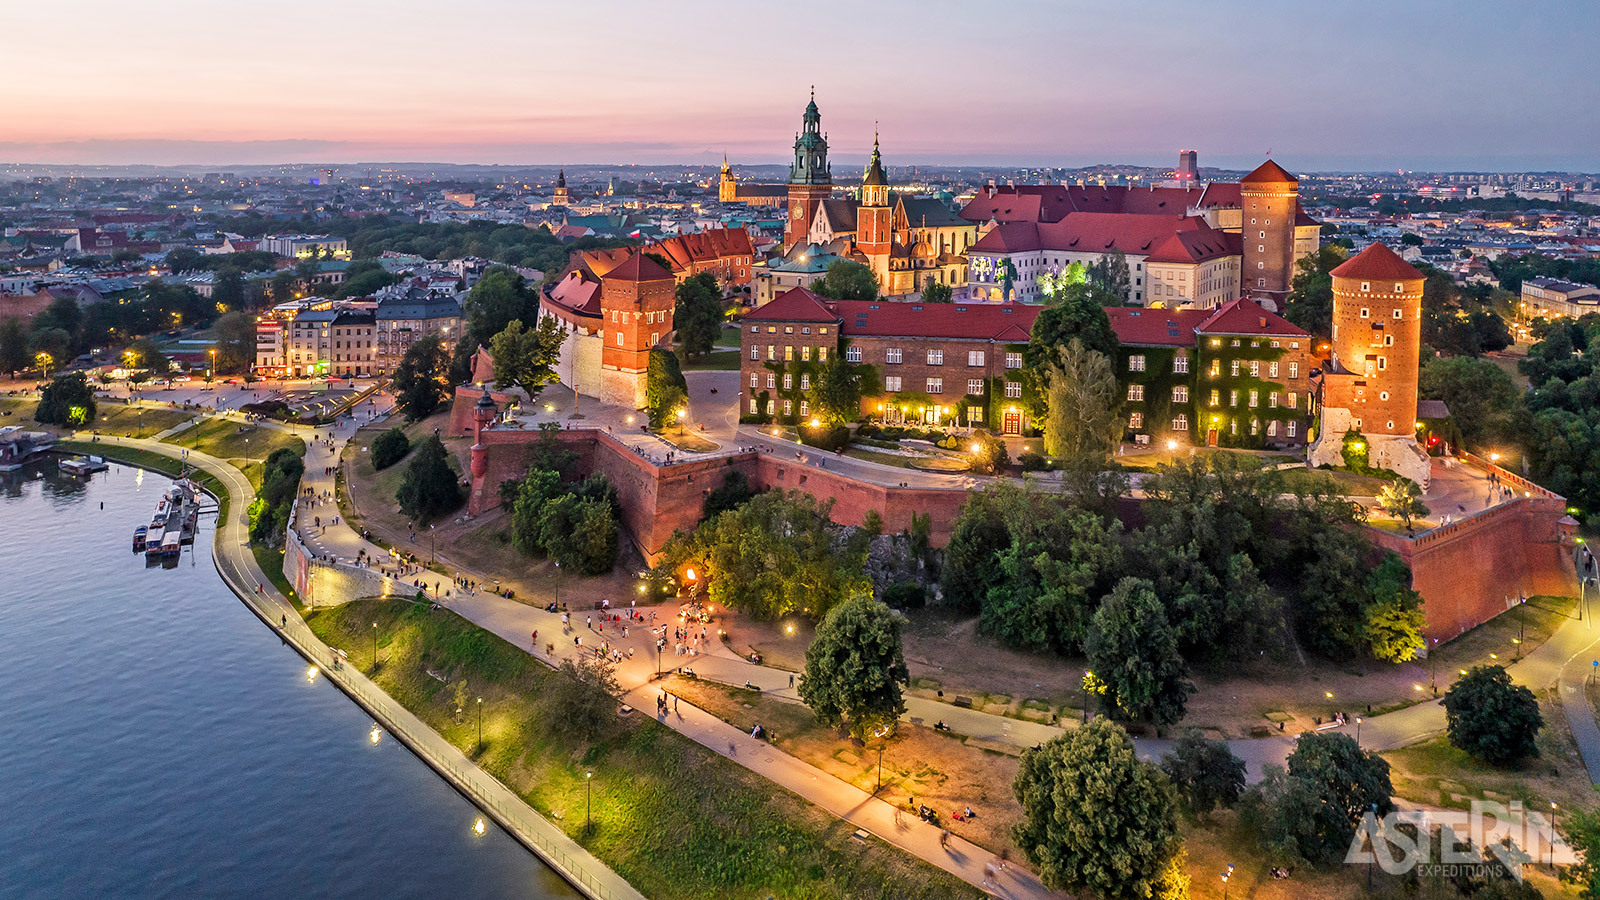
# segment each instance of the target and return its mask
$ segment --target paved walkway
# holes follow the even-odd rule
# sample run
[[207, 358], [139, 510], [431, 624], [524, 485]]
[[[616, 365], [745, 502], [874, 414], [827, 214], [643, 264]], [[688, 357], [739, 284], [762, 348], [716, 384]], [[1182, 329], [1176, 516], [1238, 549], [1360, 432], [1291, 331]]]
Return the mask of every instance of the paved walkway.
[[335, 664], [333, 652], [320, 641], [260, 569], [248, 545], [248, 514], [244, 511], [255, 491], [239, 469], [207, 455], [154, 441], [101, 436], [100, 444], [140, 448], [184, 461], [219, 478], [231, 496], [230, 515], [218, 522], [213, 558], [220, 574], [239, 598], [307, 658], [320, 665], [319, 675], [329, 678], [437, 770], [442, 773], [504, 828], [591, 898], [598, 900], [646, 900], [639, 892], [527, 804], [522, 799], [351, 666]]

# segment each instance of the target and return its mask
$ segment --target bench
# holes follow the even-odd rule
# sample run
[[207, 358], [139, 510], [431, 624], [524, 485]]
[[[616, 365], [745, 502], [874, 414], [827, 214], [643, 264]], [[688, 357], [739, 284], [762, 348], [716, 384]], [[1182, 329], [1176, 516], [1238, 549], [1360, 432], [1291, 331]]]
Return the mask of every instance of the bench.
[[973, 707], [973, 701], [970, 697], [956, 696], [953, 705], [958, 707], [971, 708]]

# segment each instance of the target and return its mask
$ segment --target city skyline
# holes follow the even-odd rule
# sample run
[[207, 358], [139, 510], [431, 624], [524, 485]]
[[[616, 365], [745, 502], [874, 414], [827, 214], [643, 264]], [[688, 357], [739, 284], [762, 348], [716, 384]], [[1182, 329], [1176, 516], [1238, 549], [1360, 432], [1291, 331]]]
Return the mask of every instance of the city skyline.
[[[1505, 21], [1486, 3], [1422, 2], [1288, 11], [1248, 0], [1194, 7], [1162, 1], [1133, 14], [1111, 2], [1057, 6], [1020, 0], [989, 7], [990, 20], [973, 29], [969, 7], [951, 2], [884, 4], [869, 15], [842, 3], [733, 9], [705, 0], [664, 7], [618, 0], [597, 11], [474, 0], [450, 10], [461, 30], [442, 28], [428, 3], [314, 5], [292, 0], [265, 16], [232, 18], [191, 0], [175, 0], [161, 19], [119, 4], [91, 2], [66, 43], [47, 8], [14, 10], [17, 33], [51, 36], [14, 47], [13, 64], [23, 71], [50, 72], [65, 54], [96, 61], [81, 77], [40, 78], [0, 99], [0, 115], [8, 124], [0, 160], [57, 165], [226, 165], [387, 162], [658, 165], [781, 164], [812, 83], [842, 174], [867, 156], [876, 123], [888, 165], [1079, 166], [1101, 163], [1169, 166], [1178, 147], [1198, 147], [1202, 165], [1245, 170], [1270, 153], [1300, 171], [1462, 170], [1595, 171], [1600, 122], [1576, 113], [1600, 101], [1600, 83], [1587, 75], [1580, 40], [1599, 15], [1585, 3], [1546, 3]], [[762, 35], [801, 36], [775, 43]]]

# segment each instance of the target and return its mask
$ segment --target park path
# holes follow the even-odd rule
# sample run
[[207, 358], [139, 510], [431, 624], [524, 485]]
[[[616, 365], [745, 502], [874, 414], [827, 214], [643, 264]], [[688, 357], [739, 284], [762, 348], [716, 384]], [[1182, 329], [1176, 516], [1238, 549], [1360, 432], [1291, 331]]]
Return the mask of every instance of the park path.
[[249, 547], [247, 506], [256, 491], [239, 469], [214, 457], [151, 440], [100, 436], [100, 444], [138, 448], [181, 460], [218, 478], [231, 496], [229, 515], [219, 519], [212, 559], [223, 579], [245, 604], [319, 669], [317, 675], [328, 678], [447, 779], [508, 832], [593, 900], [645, 900], [643, 895], [500, 782], [352, 666], [335, 663], [333, 652], [308, 627], [289, 601], [279, 593], [257, 563]]

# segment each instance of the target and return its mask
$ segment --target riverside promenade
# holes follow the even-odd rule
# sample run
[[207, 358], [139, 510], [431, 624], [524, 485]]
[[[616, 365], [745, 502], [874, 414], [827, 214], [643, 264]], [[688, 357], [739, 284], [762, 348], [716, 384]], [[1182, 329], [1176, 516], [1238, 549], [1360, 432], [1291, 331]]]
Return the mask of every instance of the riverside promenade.
[[256, 492], [240, 470], [214, 457], [151, 440], [101, 436], [98, 442], [113, 459], [118, 445], [146, 451], [184, 462], [219, 479], [229, 493], [228, 514], [218, 522], [213, 557], [218, 572], [240, 600], [317, 669], [307, 677], [326, 677], [475, 805], [591, 900], [645, 900], [644, 896], [506, 787], [351, 666], [334, 664], [334, 653], [309, 629], [291, 603], [273, 585], [259, 567], [249, 547], [247, 506]]

